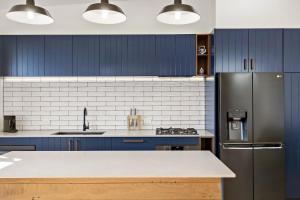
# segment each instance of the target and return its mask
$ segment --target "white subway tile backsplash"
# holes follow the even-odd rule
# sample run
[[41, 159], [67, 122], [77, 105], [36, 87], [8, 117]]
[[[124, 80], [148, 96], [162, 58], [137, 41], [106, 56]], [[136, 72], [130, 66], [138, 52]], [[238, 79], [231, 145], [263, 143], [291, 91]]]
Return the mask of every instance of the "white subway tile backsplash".
[[0, 88], [3, 109], [0, 109], [1, 116], [6, 115], [17, 115], [18, 130], [37, 130], [82, 129], [83, 112], [83, 108], [87, 106], [88, 112], [87, 119], [90, 123], [92, 129], [127, 129], [127, 116], [131, 108], [136, 108], [139, 114], [143, 115], [145, 129], [154, 129], [158, 127], [175, 127], [205, 129], [206, 125], [211, 127], [213, 123], [205, 121], [213, 119], [214, 105], [214, 88], [213, 81], [206, 86], [206, 82], [199, 78], [169, 78], [147, 77], [39, 77], [35, 78], [28, 77], [18, 78], [2, 78], [0, 82], [2, 85]]

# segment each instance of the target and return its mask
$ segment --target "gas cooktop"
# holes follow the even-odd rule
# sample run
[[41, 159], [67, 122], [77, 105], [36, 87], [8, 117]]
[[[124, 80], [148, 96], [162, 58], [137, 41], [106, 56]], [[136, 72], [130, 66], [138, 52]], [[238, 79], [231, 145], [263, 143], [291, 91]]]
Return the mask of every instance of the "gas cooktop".
[[166, 128], [168, 129], [162, 128], [157, 128], [156, 131], [156, 135], [198, 135], [197, 130], [192, 128], [183, 129], [179, 128]]

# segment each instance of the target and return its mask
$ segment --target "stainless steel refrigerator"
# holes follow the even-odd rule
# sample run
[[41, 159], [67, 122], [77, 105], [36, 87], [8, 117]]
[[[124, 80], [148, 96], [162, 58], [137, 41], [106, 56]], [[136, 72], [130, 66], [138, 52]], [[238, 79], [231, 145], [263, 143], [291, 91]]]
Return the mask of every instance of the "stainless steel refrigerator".
[[282, 73], [221, 73], [217, 75], [216, 83], [217, 89], [217, 144], [217, 151], [220, 159], [230, 168], [237, 174], [236, 179], [225, 179], [223, 182], [223, 196], [224, 200], [284, 200], [284, 114], [284, 82]]

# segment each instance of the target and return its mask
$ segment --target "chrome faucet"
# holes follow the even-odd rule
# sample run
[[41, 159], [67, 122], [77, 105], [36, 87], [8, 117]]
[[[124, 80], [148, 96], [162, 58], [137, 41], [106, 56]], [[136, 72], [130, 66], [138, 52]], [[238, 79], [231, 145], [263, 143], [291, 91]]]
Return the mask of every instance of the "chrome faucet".
[[89, 121], [87, 125], [86, 124], [86, 116], [88, 115], [87, 110], [88, 109], [84, 108], [83, 115], [83, 131], [87, 131], [85, 130], [89, 129]]

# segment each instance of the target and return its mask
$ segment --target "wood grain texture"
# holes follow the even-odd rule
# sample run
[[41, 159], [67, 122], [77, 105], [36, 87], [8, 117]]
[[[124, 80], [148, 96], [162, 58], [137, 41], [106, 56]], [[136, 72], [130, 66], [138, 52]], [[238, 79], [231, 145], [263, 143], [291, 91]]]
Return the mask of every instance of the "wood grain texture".
[[51, 200], [55, 199], [64, 200], [69, 200], [73, 199], [80, 200], [121, 200], [131, 200], [135, 199], [144, 200], [221, 200], [221, 183], [220, 179], [202, 178], [204, 179], [188, 178], [182, 178], [178, 179], [174, 178], [143, 178], [135, 179], [129, 178], [115, 179], [87, 179], [1, 179], [0, 184], [0, 200], [19, 200], [30, 199]]

